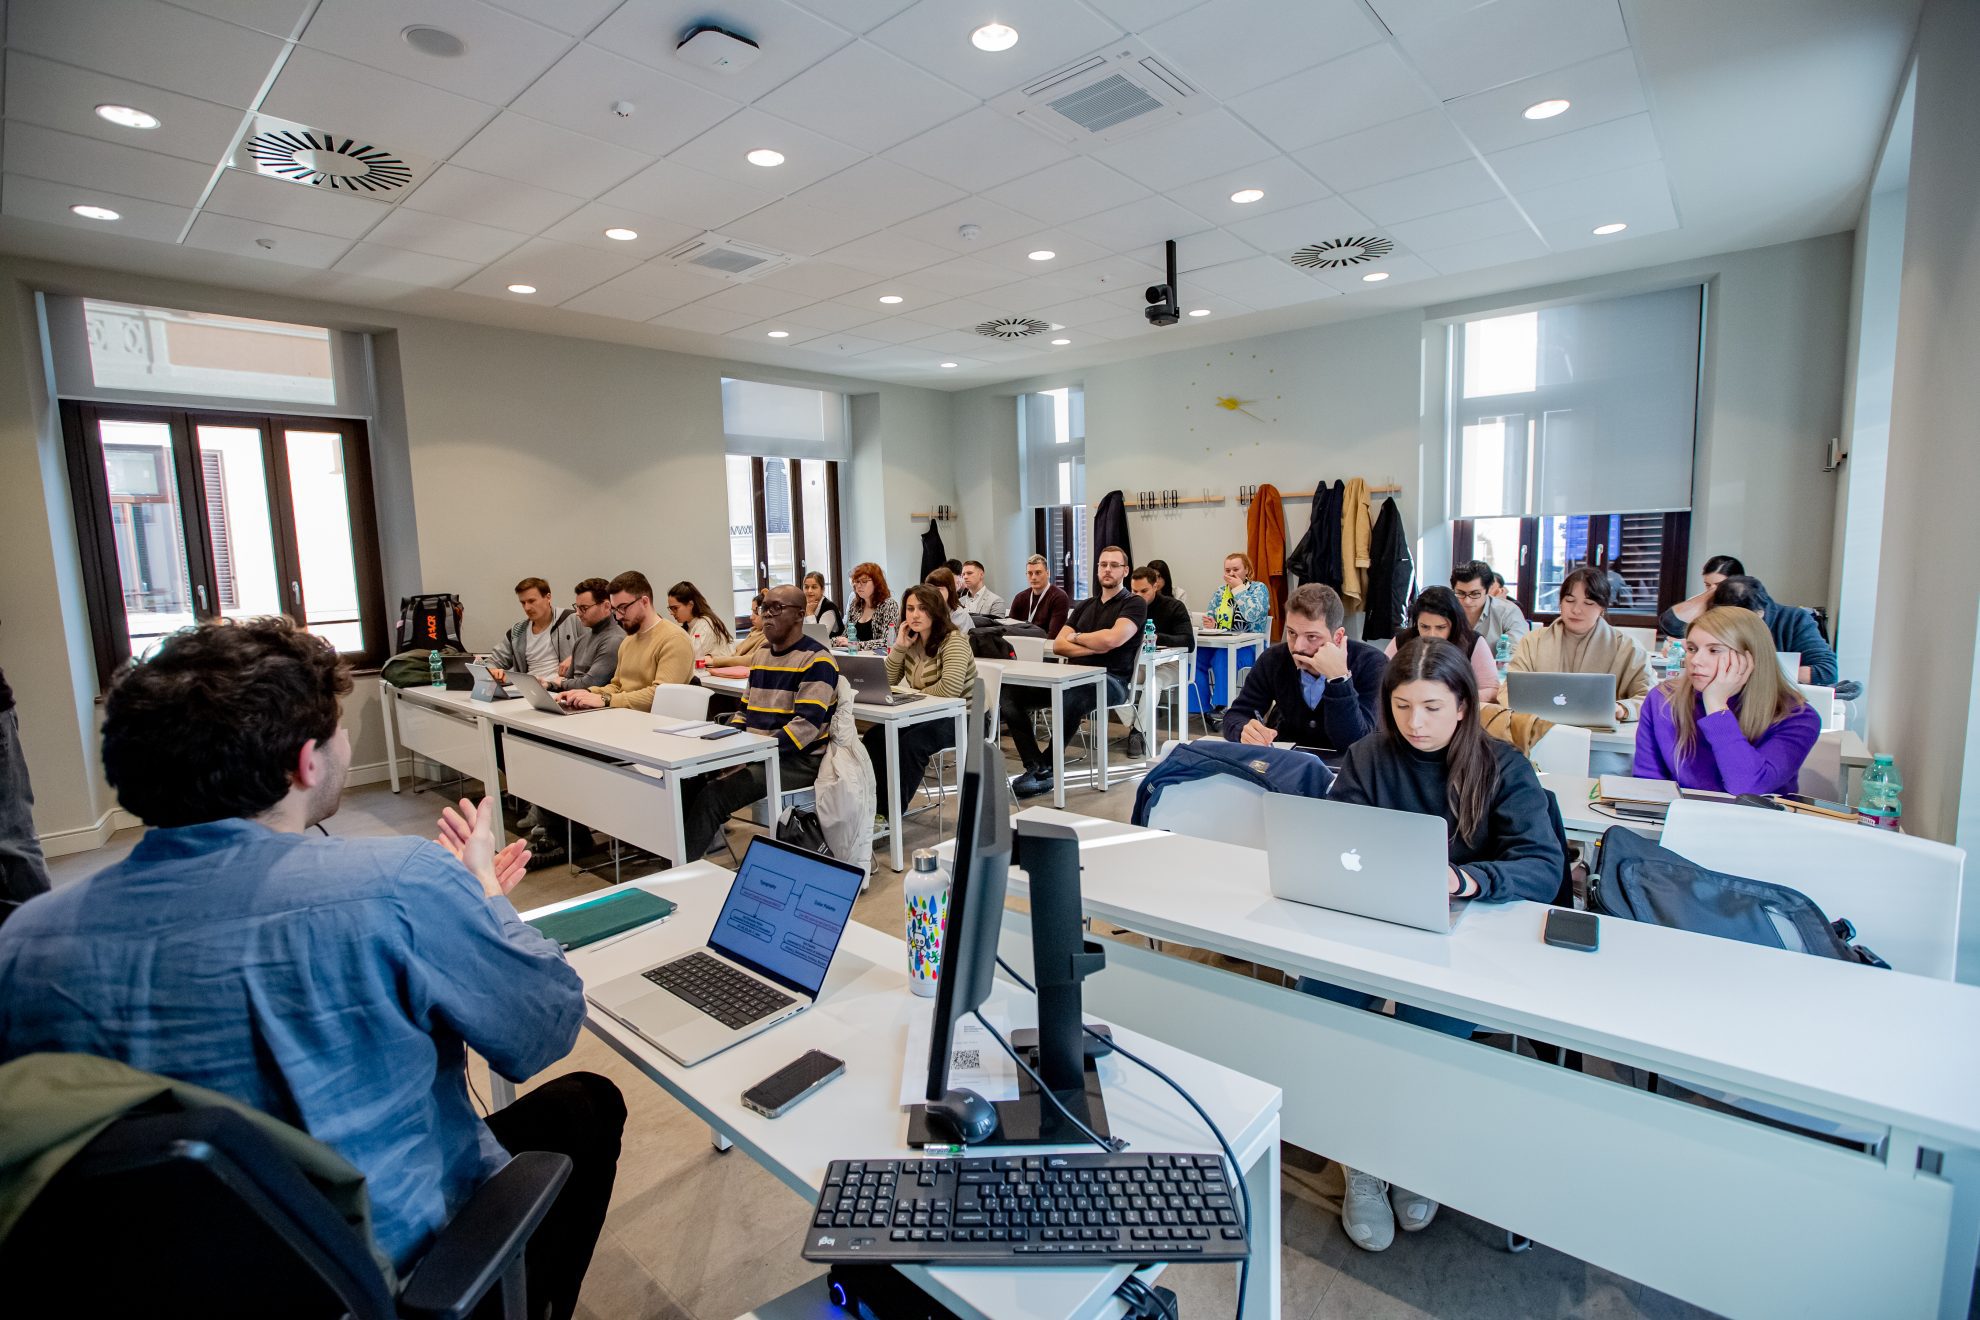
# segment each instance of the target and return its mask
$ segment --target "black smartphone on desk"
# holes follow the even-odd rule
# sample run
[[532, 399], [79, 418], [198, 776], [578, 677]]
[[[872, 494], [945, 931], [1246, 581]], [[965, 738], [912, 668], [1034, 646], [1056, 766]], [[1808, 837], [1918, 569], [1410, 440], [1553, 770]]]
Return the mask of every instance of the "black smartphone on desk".
[[748, 1090], [741, 1097], [744, 1106], [768, 1118], [777, 1118], [816, 1090], [843, 1073], [844, 1062], [819, 1050], [812, 1050]]
[[1593, 913], [1554, 907], [1548, 911], [1543, 934], [1544, 943], [1579, 951], [1595, 952], [1599, 946], [1599, 925], [1597, 916]]

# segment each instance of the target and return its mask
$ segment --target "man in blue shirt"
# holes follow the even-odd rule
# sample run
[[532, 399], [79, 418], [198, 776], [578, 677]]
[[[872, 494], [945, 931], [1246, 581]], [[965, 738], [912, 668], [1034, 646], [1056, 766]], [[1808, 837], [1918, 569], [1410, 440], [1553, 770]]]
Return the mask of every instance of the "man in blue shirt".
[[482, 1122], [469, 1098], [464, 1055], [472, 1048], [502, 1075], [523, 1080], [567, 1055], [584, 1015], [581, 983], [555, 945], [519, 919], [507, 897], [529, 860], [523, 844], [493, 849], [494, 800], [447, 809], [437, 843], [411, 838], [338, 839], [304, 832], [336, 812], [351, 753], [339, 716], [352, 679], [332, 647], [282, 618], [211, 624], [179, 633], [114, 680], [106, 699], [101, 763], [123, 806], [151, 827], [125, 861], [24, 905], [0, 931], [0, 1062], [39, 1051], [92, 1053], [224, 1093], [311, 1133], [366, 1174], [378, 1242], [403, 1271], [475, 1188], [520, 1149], [552, 1149], [572, 1156], [573, 1174], [527, 1251], [530, 1315], [569, 1317], [609, 1201], [626, 1110], [613, 1083], [588, 1073], [559, 1076]]

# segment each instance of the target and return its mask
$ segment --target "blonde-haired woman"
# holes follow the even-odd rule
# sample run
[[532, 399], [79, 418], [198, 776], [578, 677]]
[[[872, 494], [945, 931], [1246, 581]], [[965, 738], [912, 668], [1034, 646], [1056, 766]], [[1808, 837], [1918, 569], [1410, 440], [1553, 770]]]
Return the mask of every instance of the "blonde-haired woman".
[[1738, 794], [1771, 794], [1796, 792], [1800, 768], [1821, 732], [1821, 719], [1779, 668], [1772, 638], [1760, 614], [1738, 607], [1721, 606], [1706, 610], [1691, 623], [1684, 640], [1684, 668], [1651, 691], [1643, 707], [1636, 741], [1634, 775], [1676, 781], [1680, 787]]

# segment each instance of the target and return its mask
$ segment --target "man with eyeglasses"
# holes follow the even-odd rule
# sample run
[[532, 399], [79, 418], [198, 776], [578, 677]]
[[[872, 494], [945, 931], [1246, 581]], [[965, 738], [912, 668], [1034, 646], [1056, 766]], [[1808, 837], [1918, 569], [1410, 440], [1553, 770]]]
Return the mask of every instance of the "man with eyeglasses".
[[[1102, 548], [1096, 563], [1096, 595], [1078, 603], [1052, 642], [1053, 651], [1071, 664], [1106, 668], [1107, 706], [1119, 705], [1126, 700], [1148, 612], [1144, 601], [1124, 586], [1130, 565], [1125, 552], [1115, 545]], [[1035, 797], [1053, 791], [1054, 781], [1051, 757], [1038, 747], [1032, 724], [1032, 712], [1050, 705], [1050, 692], [1040, 688], [1005, 686], [999, 708], [1013, 744], [1027, 770], [1011, 783], [1017, 798]], [[1096, 708], [1097, 696], [1091, 683], [1066, 689], [1062, 704], [1063, 726], [1054, 733], [1063, 740]]]
[[614, 676], [608, 683], [558, 694], [558, 701], [572, 710], [611, 707], [650, 712], [656, 688], [663, 683], [687, 683], [694, 674], [693, 644], [677, 623], [654, 608], [652, 585], [643, 573], [627, 570], [607, 583], [610, 612], [627, 634], [617, 650]]
[[610, 684], [616, 670], [618, 651], [627, 634], [612, 615], [609, 583], [602, 578], [592, 577], [579, 582], [574, 589], [574, 613], [577, 626], [573, 649], [561, 664], [558, 676], [545, 682], [547, 688], [577, 690]]
[[1513, 597], [1491, 595], [1494, 574], [1489, 564], [1479, 559], [1456, 564], [1451, 574], [1450, 585], [1465, 612], [1471, 626], [1496, 653], [1501, 635], [1515, 642], [1531, 628]]

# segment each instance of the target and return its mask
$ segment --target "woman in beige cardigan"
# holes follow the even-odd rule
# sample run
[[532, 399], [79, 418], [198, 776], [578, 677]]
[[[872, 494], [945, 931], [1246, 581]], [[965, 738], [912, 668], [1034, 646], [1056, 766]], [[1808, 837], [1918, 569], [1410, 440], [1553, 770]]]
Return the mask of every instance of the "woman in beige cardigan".
[[1531, 630], [1520, 639], [1507, 666], [1510, 671], [1549, 673], [1607, 673], [1615, 676], [1617, 697], [1616, 717], [1619, 722], [1634, 720], [1651, 685], [1647, 657], [1638, 643], [1610, 626], [1604, 617], [1612, 599], [1608, 579], [1602, 570], [1584, 566], [1571, 571], [1561, 586], [1559, 618], [1547, 626]]

